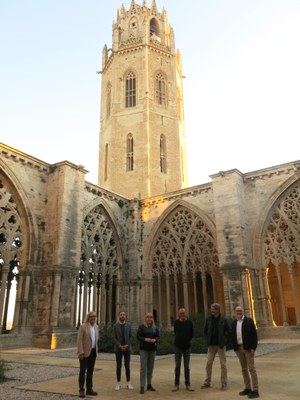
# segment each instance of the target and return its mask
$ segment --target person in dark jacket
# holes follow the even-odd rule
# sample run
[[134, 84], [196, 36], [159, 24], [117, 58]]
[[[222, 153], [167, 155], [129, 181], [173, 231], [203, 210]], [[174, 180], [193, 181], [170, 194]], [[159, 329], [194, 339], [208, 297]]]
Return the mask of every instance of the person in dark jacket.
[[180, 308], [178, 312], [178, 319], [175, 320], [174, 327], [174, 332], [175, 338], [174, 342], [175, 366], [175, 385], [173, 390], [174, 392], [179, 390], [180, 379], [181, 359], [183, 358], [184, 365], [184, 369], [185, 381], [186, 390], [193, 391], [190, 384], [190, 370], [189, 366], [190, 362], [191, 344], [191, 341], [194, 335], [193, 323], [186, 316], [186, 312], [184, 308]]
[[157, 347], [157, 342], [159, 338], [159, 329], [155, 326], [152, 313], [147, 313], [144, 319], [144, 323], [139, 326], [137, 333], [137, 338], [139, 342], [140, 354], [140, 393], [144, 395], [144, 389], [147, 376], [147, 390], [151, 391], [155, 391], [152, 385], [152, 380], [154, 365], [155, 358]]
[[[236, 315], [236, 319], [232, 325], [232, 344], [240, 363], [245, 387], [243, 391], [239, 392], [240, 395], [246, 395], [250, 398], [259, 398], [258, 381], [254, 359], [258, 341], [257, 336], [257, 331], [253, 320], [243, 314], [243, 310], [241, 306], [237, 306], [235, 309]], [[252, 390], [251, 387], [251, 381], [252, 383]]]
[[116, 361], [116, 369], [117, 383], [114, 390], [121, 390], [121, 376], [122, 358], [124, 358], [125, 370], [126, 374], [127, 386], [128, 389], [134, 389], [130, 381], [130, 375], [131, 373], [130, 368], [131, 346], [131, 325], [126, 320], [126, 315], [125, 311], [119, 311], [119, 320], [114, 324], [113, 329], [114, 348]]
[[226, 353], [226, 345], [230, 337], [231, 331], [230, 327], [228, 323], [227, 319], [220, 314], [220, 304], [214, 302], [211, 306], [211, 315], [206, 319], [204, 329], [204, 334], [206, 338], [207, 342], [208, 350], [208, 354], [206, 366], [206, 378], [201, 388], [203, 389], [211, 387], [212, 369], [213, 364], [216, 354], [218, 353], [220, 361], [221, 371], [221, 390], [227, 390], [227, 376]]

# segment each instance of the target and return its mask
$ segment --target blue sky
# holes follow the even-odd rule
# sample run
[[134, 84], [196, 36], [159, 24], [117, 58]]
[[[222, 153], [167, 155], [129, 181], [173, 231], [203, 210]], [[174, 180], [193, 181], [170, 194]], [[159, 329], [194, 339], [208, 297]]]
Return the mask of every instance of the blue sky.
[[[184, 81], [185, 118], [188, 149], [190, 186], [211, 181], [209, 175], [219, 171], [237, 168], [243, 173], [292, 161], [299, 160], [300, 120], [300, 0], [156, 0], [160, 12], [164, 5], [175, 33], [176, 45], [182, 54]], [[118, 0], [0, 0], [0, 141], [42, 160], [51, 163], [67, 160], [77, 164], [83, 164], [89, 172], [86, 180], [97, 183], [98, 136], [100, 113], [100, 92], [101, 76], [95, 73], [101, 69], [101, 54], [104, 44], [111, 45], [112, 23], [122, 2]], [[127, 10], [132, 2], [128, 0], [123, 2]], [[149, 7], [152, 1], [146, 0]]]

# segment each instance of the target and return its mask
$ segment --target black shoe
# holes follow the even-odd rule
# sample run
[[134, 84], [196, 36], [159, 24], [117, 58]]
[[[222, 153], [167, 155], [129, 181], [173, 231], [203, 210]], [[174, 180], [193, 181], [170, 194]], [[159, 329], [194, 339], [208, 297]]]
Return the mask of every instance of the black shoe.
[[86, 394], [89, 395], [96, 396], [99, 394], [92, 389], [89, 390], [87, 390]]
[[244, 389], [243, 391], [239, 392], [239, 395], [244, 396], [244, 395], [248, 395], [252, 393], [251, 389]]
[[260, 397], [258, 391], [252, 391], [249, 395], [248, 393], [248, 398], [252, 399], [257, 398], [259, 398]]
[[155, 390], [151, 384], [148, 384], [147, 387], [147, 391], [155, 391]]
[[85, 390], [84, 389], [80, 389], [79, 392], [79, 397], [81, 398], [85, 398]]
[[144, 387], [140, 387], [140, 394], [144, 394]]

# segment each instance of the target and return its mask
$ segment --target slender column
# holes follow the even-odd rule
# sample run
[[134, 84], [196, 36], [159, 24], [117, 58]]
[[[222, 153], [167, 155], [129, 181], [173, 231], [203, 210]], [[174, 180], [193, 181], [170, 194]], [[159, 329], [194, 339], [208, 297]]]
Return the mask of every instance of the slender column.
[[175, 295], [175, 308], [176, 314], [174, 315], [177, 315], [178, 307], [178, 286], [177, 275], [174, 275], [174, 285], [175, 289], [174, 287]]
[[159, 274], [158, 277], [158, 308], [158, 323], [160, 326], [162, 319], [162, 305], [161, 288], [161, 278]]
[[100, 309], [101, 311], [100, 316], [100, 320], [102, 324], [105, 324], [106, 322], [106, 291], [105, 282], [102, 282], [101, 287], [101, 295], [100, 293], [101, 299]]
[[194, 304], [195, 314], [199, 313], [198, 312], [197, 294], [196, 281], [196, 275], [194, 271], [193, 274], [193, 290], [194, 300]]
[[285, 305], [283, 293], [282, 283], [281, 281], [280, 270], [279, 266], [277, 266], [275, 267], [278, 281], [278, 286], [279, 288], [281, 305], [283, 318], [283, 324], [284, 326], [288, 325], [287, 318], [286, 310]]
[[205, 316], [207, 315], [207, 311], [209, 306], [207, 303], [208, 303], [207, 295], [206, 284], [206, 276], [205, 271], [201, 271], [202, 289], [203, 300]]
[[184, 303], [184, 307], [188, 316], [189, 313], [189, 309], [188, 294], [188, 290], [187, 275], [183, 275], [183, 287]]
[[296, 316], [297, 324], [298, 325], [300, 324], [299, 309], [299, 307], [296, 292], [294, 279], [293, 272], [293, 266], [291, 265], [289, 265], [288, 268], [291, 284], [292, 290], [293, 300], [295, 307]]
[[111, 277], [109, 277], [109, 294], [108, 311], [108, 322], [111, 323], [112, 321], [112, 301], [113, 285], [113, 278]]
[[8, 274], [8, 268], [7, 266], [3, 266], [2, 273], [2, 280], [0, 296], [0, 333], [2, 330], [2, 326], [3, 322], [5, 315], [4, 317], [5, 302], [6, 286]]
[[167, 300], [166, 298], [167, 304], [167, 326], [170, 327], [171, 325], [171, 321], [170, 304], [170, 287], [169, 276], [167, 273], [166, 278], [166, 294]]

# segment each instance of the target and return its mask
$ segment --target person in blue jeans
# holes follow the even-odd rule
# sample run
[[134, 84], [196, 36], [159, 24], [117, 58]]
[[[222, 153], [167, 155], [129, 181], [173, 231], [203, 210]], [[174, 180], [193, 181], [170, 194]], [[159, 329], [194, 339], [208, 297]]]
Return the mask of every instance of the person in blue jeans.
[[194, 391], [191, 387], [190, 380], [190, 367], [191, 341], [194, 335], [193, 323], [187, 318], [185, 308], [180, 308], [178, 312], [178, 319], [175, 320], [174, 327], [174, 332], [175, 338], [174, 342], [175, 366], [175, 385], [173, 391], [174, 392], [179, 390], [180, 380], [181, 362], [183, 358], [184, 368], [185, 386], [187, 391]]
[[122, 310], [119, 313], [119, 320], [114, 324], [113, 329], [114, 348], [116, 361], [116, 369], [117, 383], [114, 390], [121, 390], [121, 377], [122, 359], [124, 359], [125, 369], [127, 384], [127, 389], [133, 389], [130, 379], [130, 375], [131, 373], [130, 368], [131, 346], [131, 339], [132, 335], [131, 330], [131, 325], [126, 320], [126, 312]]

